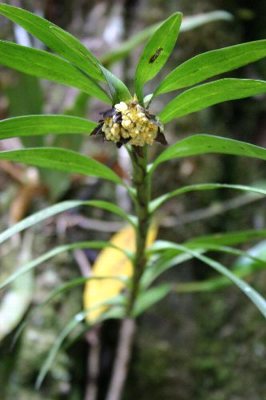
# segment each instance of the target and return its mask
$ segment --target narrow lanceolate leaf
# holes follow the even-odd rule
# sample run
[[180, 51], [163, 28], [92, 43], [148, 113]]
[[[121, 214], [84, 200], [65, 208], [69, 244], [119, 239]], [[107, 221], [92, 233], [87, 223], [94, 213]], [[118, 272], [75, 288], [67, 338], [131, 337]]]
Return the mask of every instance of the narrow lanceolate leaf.
[[28, 116], [24, 116], [5, 119], [0, 121], [0, 139], [4, 139], [14, 137], [30, 136], [52, 134], [80, 134], [84, 133], [89, 135], [96, 126], [97, 124], [94, 122], [83, 118], [64, 115], [30, 115]]
[[224, 245], [237, 245], [251, 240], [255, 240], [259, 239], [266, 238], [266, 228], [261, 230], [257, 230], [235, 231], [227, 233], [221, 233], [213, 235], [208, 235], [197, 237], [185, 243], [191, 248], [201, 248], [201, 246], [205, 244]]
[[101, 68], [102, 72], [105, 78], [108, 85], [109, 89], [112, 99], [112, 104], [116, 104], [122, 101], [126, 101], [130, 99], [132, 97], [128, 89], [125, 84], [108, 70], [106, 68], [102, 67]]
[[254, 304], [266, 318], [266, 302], [264, 298], [254, 289], [248, 284], [244, 281], [238, 277], [222, 264], [202, 254], [200, 254], [196, 251], [192, 250], [186, 246], [175, 244], [169, 244], [169, 248], [180, 250], [185, 252], [199, 260], [208, 265], [219, 273], [223, 275], [232, 281]]
[[[234, 263], [232, 267], [232, 272], [240, 278], [244, 278], [249, 276], [262, 269], [265, 269], [266, 255], [266, 240], [260, 242], [253, 247], [247, 250], [246, 254], [240, 256]], [[225, 277], [219, 277], [210, 279], [200, 282], [191, 282], [182, 284], [178, 284], [175, 286], [175, 290], [180, 293], [188, 292], [205, 291], [212, 291], [221, 289], [233, 283]], [[202, 245], [209, 244], [206, 240]], [[266, 236], [266, 231], [264, 234], [264, 239]]]
[[95, 160], [73, 151], [55, 148], [29, 148], [31, 149], [26, 149], [10, 151], [5, 151], [0, 153], [0, 160], [8, 160], [46, 168], [54, 170], [54, 169], [70, 173], [77, 173], [101, 178], [112, 181], [116, 183], [122, 183], [121, 179], [108, 167]]
[[182, 93], [176, 97], [166, 105], [159, 115], [160, 119], [164, 124], [174, 119], [199, 111], [213, 105], [227, 101], [239, 99], [248, 97], [263, 93], [266, 93], [266, 81], [247, 79], [240, 79], [226, 78], [194, 87]]
[[[169, 243], [161, 241], [157, 241], [153, 247], [151, 248], [151, 252], [162, 251], [159, 257], [157, 255], [157, 260], [152, 260], [152, 261], [146, 270], [144, 275], [142, 279], [142, 284], [144, 288], [148, 286], [158, 277], [170, 268], [175, 267], [180, 264], [192, 258], [191, 254], [185, 253], [180, 252], [171, 248], [167, 250]], [[237, 255], [245, 256], [258, 264], [258, 268], [263, 268], [265, 264], [263, 260], [255, 257], [247, 253], [237, 249], [231, 247], [211, 244], [203, 242], [198, 246], [191, 244], [191, 246], [189, 241], [183, 244], [200, 255], [209, 251], [214, 251]]]
[[93, 78], [99, 80], [104, 80], [99, 65], [100, 63], [94, 55], [78, 40], [72, 35], [43, 18], [29, 12], [23, 9], [5, 4], [0, 4], [0, 15], [4, 16], [22, 27], [45, 44], [50, 48], [84, 71]]
[[169, 17], [166, 21], [162, 23], [153, 35], [145, 47], [138, 63], [135, 76], [135, 86], [136, 94], [141, 102], [143, 98], [143, 85], [154, 77], [161, 69], [169, 57], [175, 45], [178, 35], [182, 18], [182, 13], [175, 13]]
[[132, 223], [133, 217], [127, 214], [119, 207], [113, 204], [106, 201], [96, 200], [83, 201], [77, 200], [71, 201], [66, 201], [53, 205], [35, 213], [19, 222], [11, 226], [11, 227], [0, 233], [0, 244], [2, 243], [14, 235], [43, 221], [58, 214], [69, 210], [77, 207], [88, 206], [97, 207], [111, 212]]
[[207, 52], [196, 56], [180, 65], [165, 77], [155, 91], [153, 96], [194, 85], [216, 75], [230, 71], [258, 60], [266, 57], [266, 39], [257, 41], [241, 44]]
[[[243, 280], [238, 277], [223, 265], [220, 263], [210, 258], [203, 255], [200, 255], [196, 253], [195, 257], [197, 258], [214, 269], [219, 273], [223, 275], [232, 281], [253, 303], [263, 315], [266, 319], [266, 301], [259, 293]], [[195, 253], [187, 249], [187, 252], [192, 254]]]
[[[104, 81], [104, 77], [100, 69], [102, 65], [98, 59], [77, 39], [73, 35], [54, 25], [49, 27], [51, 31], [55, 36], [58, 40], [58, 46], [54, 46], [53, 45], [53, 49], [59, 54], [79, 68], [91, 77], [97, 80]], [[55, 47], [58, 49], [56, 51]], [[53, 40], [54, 43], [54, 37]]]
[[134, 227], [136, 226], [136, 217], [133, 216], [128, 213], [127, 213], [121, 208], [115, 204], [112, 203], [107, 201], [99, 200], [90, 200], [86, 202], [86, 204], [92, 206], [108, 211], [116, 215], [117, 215], [126, 221], [131, 225]]
[[[224, 246], [241, 244], [252, 240], [265, 239], [266, 237], [266, 230], [248, 230], [244, 231], [236, 231], [228, 233], [223, 233], [212, 235], [201, 236], [184, 243], [184, 246], [196, 251], [197, 253], [201, 254], [205, 252], [207, 247], [214, 245], [214, 246], [223, 248]], [[174, 267], [192, 258], [191, 254], [183, 253], [179, 254], [176, 250], [173, 254], [173, 250], [165, 250], [157, 260], [151, 260], [143, 276], [142, 281], [143, 287], [147, 287], [159, 276], [170, 268]], [[246, 268], [241, 270], [241, 276], [244, 277], [247, 270], [247, 275], [252, 272]], [[182, 284], [182, 288], [185, 287], [193, 290], [189, 283], [185, 284]], [[252, 256], [258, 256], [262, 260], [264, 256], [252, 253]], [[225, 278], [216, 278], [219, 280], [226, 281], [226, 285], [229, 281]], [[255, 261], [259, 269], [261, 266], [261, 262], [259, 263]], [[156, 242], [153, 248], [156, 250]], [[239, 270], [237, 270], [238, 276], [240, 276]], [[209, 288], [209, 280], [206, 284]], [[202, 283], [202, 284], [205, 289], [205, 283]], [[234, 265], [234, 268], [238, 267], [238, 265]], [[181, 284], [177, 286], [181, 289]], [[211, 284], [210, 289], [214, 287]]]
[[174, 144], [161, 153], [154, 162], [151, 167], [151, 172], [155, 169], [157, 165], [168, 160], [172, 159], [211, 153], [235, 155], [261, 159], [266, 161], [266, 148], [261, 147], [244, 142], [225, 138], [202, 134], [193, 135]]
[[84, 204], [83, 202], [77, 201], [66, 201], [51, 206], [44, 209], [36, 213], [35, 213], [12, 226], [4, 231], [0, 233], [0, 244], [2, 243], [14, 235], [30, 227], [51, 217], [63, 212], [79, 206]]
[[167, 201], [174, 197], [193, 191], [213, 190], [220, 189], [230, 189], [237, 190], [265, 195], [266, 195], [266, 190], [262, 188], [257, 188], [257, 187], [241, 185], [231, 184], [209, 183], [204, 184], [198, 184], [186, 186], [183, 187], [170, 192], [155, 199], [150, 203], [150, 211], [153, 212], [163, 204]]
[[45, 51], [33, 49], [8, 42], [0, 41], [0, 64], [14, 69], [24, 73], [44, 79], [49, 80], [65, 85], [77, 88], [89, 94], [98, 98], [107, 103], [111, 103], [110, 99], [103, 89], [93, 80], [81, 72], [68, 62], [57, 56], [49, 53]]

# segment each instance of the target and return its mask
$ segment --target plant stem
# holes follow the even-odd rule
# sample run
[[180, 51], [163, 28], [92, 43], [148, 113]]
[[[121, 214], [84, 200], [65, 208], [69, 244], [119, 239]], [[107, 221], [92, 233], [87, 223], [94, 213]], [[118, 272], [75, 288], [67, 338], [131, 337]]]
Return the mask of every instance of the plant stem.
[[90, 348], [88, 359], [87, 370], [88, 368], [87, 374], [88, 372], [86, 388], [84, 400], [96, 400], [98, 392], [98, 381], [100, 370], [100, 361], [101, 345], [99, 335], [100, 337], [100, 326], [96, 326], [92, 330], [87, 332], [86, 336], [86, 340]]
[[129, 296], [125, 319], [122, 321], [116, 357], [112, 375], [106, 400], [120, 400], [122, 395], [123, 388], [127, 377], [128, 369], [133, 343], [135, 331], [135, 322], [133, 313], [136, 300], [138, 296], [140, 284], [140, 280], [144, 271], [147, 262], [145, 249], [150, 221], [149, 206], [151, 188], [150, 187], [150, 180], [147, 171], [147, 148], [143, 147], [133, 148], [130, 153], [133, 167], [133, 187], [135, 190], [135, 207], [137, 220], [136, 237], [136, 250], [134, 260], [134, 274], [132, 280], [132, 284]]
[[120, 330], [119, 341], [111, 379], [107, 395], [106, 400], [120, 400], [122, 396], [124, 385], [127, 377], [129, 361], [130, 361], [131, 354], [135, 331], [135, 320], [130, 318], [125, 318], [122, 322]]
[[134, 146], [131, 153], [131, 157], [133, 169], [133, 186], [136, 191], [136, 195], [135, 208], [137, 220], [138, 221], [136, 231], [136, 249], [134, 261], [134, 274], [132, 280], [132, 286], [129, 295], [127, 310], [127, 316], [131, 316], [133, 311], [135, 302], [138, 296], [140, 280], [145, 269], [146, 263], [147, 262], [145, 250], [150, 220], [149, 207], [151, 188], [150, 179], [147, 173], [147, 147], [142, 147], [134, 148]]

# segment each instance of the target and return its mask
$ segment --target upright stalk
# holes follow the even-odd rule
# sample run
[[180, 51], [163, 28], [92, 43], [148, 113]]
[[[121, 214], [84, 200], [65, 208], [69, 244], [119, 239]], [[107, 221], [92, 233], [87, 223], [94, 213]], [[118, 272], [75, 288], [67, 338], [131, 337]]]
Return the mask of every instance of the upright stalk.
[[147, 237], [150, 221], [149, 209], [150, 193], [150, 180], [147, 171], [147, 147], [132, 147], [131, 156], [133, 171], [133, 187], [135, 190], [135, 208], [137, 220], [136, 237], [136, 249], [134, 261], [134, 272], [126, 312], [126, 316], [121, 325], [118, 346], [112, 374], [107, 395], [106, 400], [120, 400], [122, 395], [123, 389], [127, 376], [129, 363], [131, 355], [135, 331], [135, 323], [133, 315], [134, 306], [139, 292], [141, 278], [147, 262], [145, 252]]
[[147, 260], [145, 252], [147, 237], [150, 221], [149, 206], [151, 191], [150, 179], [147, 172], [147, 146], [132, 149], [131, 157], [133, 169], [133, 187], [135, 190], [136, 201], [135, 199], [135, 210], [137, 219], [136, 238], [136, 248], [134, 260], [134, 272], [132, 280], [132, 285], [129, 297], [127, 311], [127, 316], [131, 316], [133, 311], [135, 302], [138, 296], [140, 281], [146, 265]]

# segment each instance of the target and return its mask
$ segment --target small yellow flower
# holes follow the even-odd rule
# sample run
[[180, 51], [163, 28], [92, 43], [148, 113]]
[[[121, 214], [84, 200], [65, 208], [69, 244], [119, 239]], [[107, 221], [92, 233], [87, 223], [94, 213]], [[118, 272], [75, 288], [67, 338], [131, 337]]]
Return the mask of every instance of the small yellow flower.
[[93, 134], [102, 134], [106, 140], [115, 142], [118, 147], [121, 147], [122, 145], [127, 143], [134, 146], [152, 145], [156, 140], [162, 144], [167, 144], [166, 140], [163, 133], [163, 127], [157, 117], [149, 113], [149, 111], [143, 107], [134, 98], [127, 103], [125, 102], [116, 103], [113, 108], [102, 113], [103, 117], [98, 127], [94, 130]]

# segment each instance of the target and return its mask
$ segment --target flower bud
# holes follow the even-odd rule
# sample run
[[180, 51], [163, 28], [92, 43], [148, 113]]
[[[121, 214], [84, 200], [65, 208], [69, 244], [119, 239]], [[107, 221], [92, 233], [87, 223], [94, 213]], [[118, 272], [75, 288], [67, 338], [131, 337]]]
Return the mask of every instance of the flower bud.
[[113, 108], [102, 113], [103, 118], [100, 122], [100, 124], [93, 133], [96, 134], [100, 133], [104, 136], [106, 140], [115, 142], [118, 147], [126, 143], [135, 146], [139, 146], [152, 145], [156, 140], [162, 144], [167, 144], [166, 140], [163, 134], [163, 127], [158, 118], [154, 115], [150, 114], [148, 110], [143, 107], [134, 98], [127, 103], [122, 102], [115, 104]]

